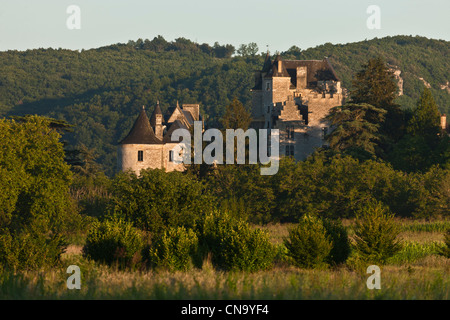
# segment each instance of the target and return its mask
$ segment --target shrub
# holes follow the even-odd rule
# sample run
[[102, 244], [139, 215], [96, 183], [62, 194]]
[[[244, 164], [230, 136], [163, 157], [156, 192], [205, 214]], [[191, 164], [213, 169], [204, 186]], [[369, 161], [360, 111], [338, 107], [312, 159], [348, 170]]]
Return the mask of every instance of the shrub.
[[397, 253], [402, 248], [397, 237], [400, 232], [400, 228], [393, 219], [394, 218], [380, 202], [373, 201], [365, 204], [357, 215], [354, 228], [355, 234], [355, 242], [354, 246], [357, 254], [363, 260], [381, 264], [385, 263], [387, 259]]
[[447, 258], [450, 258], [450, 229], [448, 229], [445, 234], [444, 236], [444, 240], [445, 244], [439, 251], [438, 253], [443, 256]]
[[211, 253], [212, 262], [214, 267], [225, 270], [241, 270], [250, 272], [267, 269], [271, 267], [276, 253], [274, 246], [270, 243], [268, 233], [258, 228], [253, 228], [246, 222], [232, 217], [227, 213], [221, 213], [215, 212], [204, 217], [203, 222], [199, 229], [199, 235], [200, 245], [204, 255]]
[[302, 217], [297, 225], [289, 231], [289, 236], [283, 241], [288, 251], [288, 255], [291, 259], [294, 265], [304, 268], [313, 268], [324, 267], [333, 247], [329, 236], [327, 236], [325, 227], [320, 219], [314, 216], [306, 215]]
[[197, 220], [202, 213], [209, 211], [213, 204], [211, 198], [207, 193], [203, 184], [190, 175], [184, 174], [181, 172], [166, 172], [160, 169], [148, 169], [140, 171], [139, 178], [136, 174], [129, 172], [118, 173], [113, 180], [112, 187], [112, 198], [109, 210], [124, 218], [128, 221], [132, 221], [135, 227], [154, 233], [161, 233], [168, 227], [173, 227], [184, 226], [187, 228], [193, 228]]
[[327, 236], [328, 236], [332, 243], [332, 248], [326, 260], [328, 264], [332, 265], [336, 265], [344, 263], [350, 255], [351, 249], [350, 243], [347, 230], [342, 224], [341, 220], [332, 220], [326, 219], [322, 221], [325, 228]]
[[63, 253], [66, 246], [66, 242], [62, 236], [55, 235], [51, 236], [27, 230], [26, 232], [12, 233], [5, 231], [0, 236], [0, 265], [12, 270], [35, 270], [43, 267], [54, 266], [59, 262], [61, 254]]
[[149, 251], [149, 259], [154, 266], [167, 268], [171, 271], [177, 270], [186, 271], [192, 267], [192, 258], [196, 255], [198, 248], [198, 240], [197, 236], [193, 230], [182, 227], [170, 228], [161, 234], [156, 236]]
[[85, 245], [83, 248], [83, 255], [96, 261], [110, 265], [117, 264], [120, 268], [129, 267], [134, 267], [140, 262], [141, 254], [144, 242], [141, 232], [133, 227], [131, 223], [127, 222], [122, 219], [114, 217], [101, 222], [95, 221], [87, 236]]

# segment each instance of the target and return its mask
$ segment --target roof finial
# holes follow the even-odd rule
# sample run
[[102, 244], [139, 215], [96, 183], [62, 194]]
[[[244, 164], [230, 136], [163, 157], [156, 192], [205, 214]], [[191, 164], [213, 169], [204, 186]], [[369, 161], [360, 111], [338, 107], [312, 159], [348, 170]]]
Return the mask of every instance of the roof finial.
[[179, 103], [177, 99], [177, 108], [179, 108]]

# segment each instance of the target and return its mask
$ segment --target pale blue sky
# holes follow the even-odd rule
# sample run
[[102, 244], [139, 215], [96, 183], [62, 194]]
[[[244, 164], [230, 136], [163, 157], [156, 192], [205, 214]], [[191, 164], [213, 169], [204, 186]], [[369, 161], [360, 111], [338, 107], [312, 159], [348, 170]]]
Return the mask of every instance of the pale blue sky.
[[[158, 1], [130, 0], [126, 1], [110, 0], [0, 0], [0, 51], [12, 49], [23, 50], [42, 47], [77, 49], [87, 49], [140, 38], [147, 39], [160, 35], [170, 41], [182, 36], [196, 42], [213, 44], [217, 41], [222, 44], [230, 43], [237, 47], [243, 43], [256, 42], [262, 52], [268, 44], [270, 51], [283, 51], [294, 45], [304, 49], [328, 42], [335, 43], [353, 42], [391, 35], [419, 35], [437, 39], [450, 40], [450, 0], [340, 0], [318, 0], [314, 1], [296, 0], [228, 0], [224, 1], [206, 0], [166, 0]], [[66, 26], [66, 21], [69, 16], [66, 12], [68, 5], [78, 5], [81, 10], [81, 30], [69, 30]], [[366, 12], [368, 5], [378, 5], [381, 10], [381, 30], [371, 30], [367, 28], [366, 21], [369, 16]]]

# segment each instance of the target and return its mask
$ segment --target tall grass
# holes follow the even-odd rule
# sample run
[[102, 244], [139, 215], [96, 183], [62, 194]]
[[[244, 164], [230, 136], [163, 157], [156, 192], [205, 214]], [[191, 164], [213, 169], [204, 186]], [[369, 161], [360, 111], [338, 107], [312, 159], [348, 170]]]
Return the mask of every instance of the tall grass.
[[58, 271], [49, 272], [44, 275], [39, 273], [17, 274], [3, 273], [0, 277], [0, 298], [5, 299], [147, 299], [155, 300], [160, 299], [251, 299], [262, 300], [281, 299], [286, 300], [297, 299], [450, 299], [450, 278], [441, 272], [434, 270], [425, 271], [421, 269], [413, 270], [396, 267], [384, 267], [381, 272], [382, 290], [370, 290], [365, 286], [368, 275], [343, 268], [332, 270], [305, 270], [294, 268], [285, 268], [256, 273], [236, 272], [219, 272], [212, 269], [196, 270], [189, 272], [159, 272], [133, 273], [104, 269], [92, 270], [83, 275], [81, 290], [69, 290], [64, 286], [67, 275]]
[[421, 243], [413, 241], [404, 241], [402, 244], [402, 249], [396, 254], [392, 257], [388, 259], [388, 264], [398, 264], [411, 263], [424, 258], [431, 255], [438, 254], [439, 249], [445, 245], [443, 243], [432, 241], [434, 242], [429, 242]]

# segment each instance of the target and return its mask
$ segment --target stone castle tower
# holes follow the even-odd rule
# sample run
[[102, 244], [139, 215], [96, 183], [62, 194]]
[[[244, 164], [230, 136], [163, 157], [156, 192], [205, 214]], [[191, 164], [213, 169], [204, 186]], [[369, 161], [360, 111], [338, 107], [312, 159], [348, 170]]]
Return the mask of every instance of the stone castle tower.
[[172, 141], [172, 135], [173, 131], [179, 128], [188, 129], [194, 124], [194, 121], [202, 121], [198, 104], [184, 104], [180, 107], [178, 103], [175, 107], [170, 107], [164, 116], [158, 102], [150, 118], [148, 117], [144, 107], [142, 109], [129, 133], [124, 139], [119, 142], [118, 151], [118, 169], [122, 171], [133, 170], [138, 176], [141, 169], [164, 169], [167, 171], [181, 171], [185, 170], [184, 164], [175, 162], [173, 152], [179, 141]]
[[280, 129], [280, 155], [292, 156], [298, 160], [303, 160], [318, 147], [322, 147], [325, 143], [324, 137], [328, 132], [330, 127], [325, 118], [331, 108], [343, 104], [343, 95], [340, 80], [337, 76], [328, 59], [318, 60], [283, 60], [278, 54], [272, 63], [269, 53], [267, 53], [263, 68], [255, 73], [255, 85], [253, 89], [252, 114], [253, 121], [251, 126], [256, 129]]

